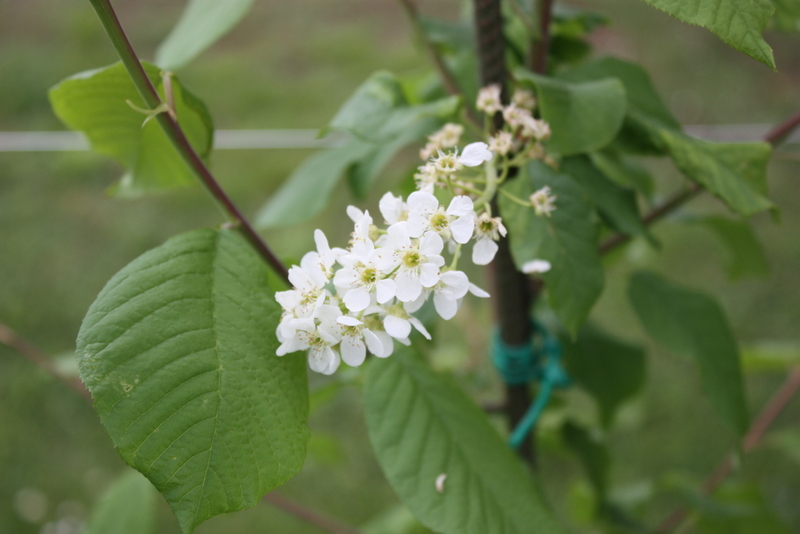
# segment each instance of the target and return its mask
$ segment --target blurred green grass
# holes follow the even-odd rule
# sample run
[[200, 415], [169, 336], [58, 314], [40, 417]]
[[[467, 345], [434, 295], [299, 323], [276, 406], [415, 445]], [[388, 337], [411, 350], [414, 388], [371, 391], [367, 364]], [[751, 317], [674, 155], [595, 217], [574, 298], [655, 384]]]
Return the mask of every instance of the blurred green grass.
[[[664, 247], [660, 254], [637, 242], [609, 262], [608, 285], [594, 315], [596, 321], [625, 338], [649, 345], [649, 382], [645, 393], [627, 409], [611, 435], [614, 483], [628, 485], [676, 472], [702, 478], [724, 453], [731, 439], [701, 394], [694, 366], [649, 344], [626, 301], [626, 274], [636, 267], [656, 268], [679, 282], [718, 295], [742, 343], [771, 339], [800, 345], [800, 238], [800, 192], [796, 161], [784, 157], [770, 165], [771, 195], [783, 212], [781, 225], [762, 214], [752, 222], [764, 242], [773, 271], [771, 278], [731, 282], [725, 278], [721, 250], [710, 236], [688, 225], [665, 222], [655, 230]], [[88, 153], [0, 153], [0, 320], [54, 355], [71, 351], [83, 314], [106, 281], [134, 257], [182, 231], [221, 222], [211, 202], [199, 188], [139, 200], [108, 199], [103, 192], [121, 172], [111, 161]], [[400, 8], [390, 0], [262, 1], [234, 32], [179, 74], [186, 85], [205, 99], [219, 128], [315, 128], [324, 125], [342, 102], [372, 71], [383, 67], [401, 74], [418, 74], [428, 67], [427, 59], [415, 50]], [[44, 525], [89, 509], [122, 465], [93, 411], [83, 401], [5, 347], [0, 351], [0, 532], [41, 533]], [[637, 1], [580, 2], [610, 16], [613, 24], [593, 36], [598, 52], [614, 53], [644, 63], [669, 107], [685, 123], [775, 123], [800, 107], [796, 89], [800, 80], [800, 37], [770, 34], [780, 72], [776, 73], [730, 49], [703, 30], [678, 23]], [[62, 129], [50, 111], [46, 89], [70, 74], [114, 62], [116, 58], [87, 1], [45, 0], [0, 4], [0, 130]], [[332, 448], [319, 439], [320, 454], [311, 456], [303, 473], [280, 491], [353, 524], [362, 524], [396, 502], [369, 450], [355, 388], [349, 387], [311, 418], [315, 435], [333, 434], [341, 444]], [[251, 215], [310, 150], [215, 152], [212, 165], [224, 188]], [[795, 531], [800, 531], [800, 467], [779, 455], [758, 451], [744, 460], [744, 476], [761, 484], [769, 500]], [[441, 325], [442, 339], [468, 350], [465, 382], [482, 398], [498, 397], [497, 382], [483, 355], [486, 335], [473, 325], [487, 323], [488, 306], [470, 303], [455, 322]], [[142, 57], [149, 58], [180, 12], [181, 1], [121, 3], [121, 18]], [[283, 257], [298, 257], [311, 246], [313, 228], [324, 227], [333, 242], [344, 242], [348, 231], [342, 208], [353, 199], [343, 185], [325, 212], [300, 227], [264, 234]], [[558, 449], [553, 425], [542, 422], [541, 468], [547, 496], [561, 516], [566, 516], [578, 471], [577, 463]], [[213, 519], [198, 529], [198, 533], [255, 531], [313, 533], [317, 530], [264, 504], [246, 512]], [[13, 505], [22, 488], [36, 488], [48, 497], [47, 513], [37, 522], [27, 522]], [[747, 378], [751, 405], [756, 412], [782, 379], [779, 373], [763, 373]], [[563, 397], [568, 410], [581, 419], [593, 420], [587, 399], [574, 390]], [[643, 515], [653, 525], [678, 501], [666, 495], [648, 505]], [[363, 206], [374, 210], [379, 191], [396, 185], [407, 164], [389, 171]], [[459, 1], [424, 1], [423, 10], [453, 18], [461, 9]], [[160, 503], [158, 533], [180, 531], [165, 504]], [[677, 174], [666, 166], [653, 163], [665, 190], [677, 187]], [[704, 197], [691, 206], [693, 212], [722, 212], [716, 200]], [[785, 426], [800, 422], [800, 407], [796, 401], [779, 421]], [[450, 345], [437, 350], [441, 366], [459, 357]]]

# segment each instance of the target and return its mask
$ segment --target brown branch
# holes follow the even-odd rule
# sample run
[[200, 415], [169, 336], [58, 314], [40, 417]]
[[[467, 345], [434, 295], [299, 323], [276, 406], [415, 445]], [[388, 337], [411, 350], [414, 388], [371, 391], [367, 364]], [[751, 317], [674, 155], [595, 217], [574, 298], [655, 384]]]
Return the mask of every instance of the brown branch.
[[[662, 204], [652, 210], [642, 217], [642, 224], [648, 226], [670, 214], [674, 211], [706, 189], [693, 181], [688, 189], [676, 193]], [[778, 124], [763, 137], [762, 141], [776, 147], [785, 142], [795, 129], [800, 128], [800, 112]], [[599, 245], [599, 253], [603, 255], [630, 241], [632, 236], [620, 233], [612, 236]]]
[[361, 532], [350, 526], [342, 523], [317, 511], [308, 508], [273, 492], [264, 496], [263, 500], [308, 523], [334, 534], [361, 534]]
[[41, 369], [55, 378], [87, 399], [91, 401], [91, 395], [79, 379], [68, 376], [61, 372], [55, 365], [52, 359], [41, 351], [36, 345], [19, 335], [10, 328], [0, 322], [0, 343], [14, 350], [35, 364]]
[[[284, 280], [288, 281], [288, 271], [285, 265], [280, 261], [230, 198], [224, 191], [203, 161], [190, 144], [183, 131], [170, 113], [158, 113], [156, 119], [165, 133], [186, 163], [212, 196], [239, 227], [245, 237], [262, 257]], [[137, 89], [147, 106], [153, 110], [162, 105], [161, 98], [149, 78], [125, 33], [109, 0], [89, 0], [95, 10]]]
[[538, 18], [540, 25], [538, 39], [534, 42], [529, 59], [530, 65], [530, 69], [535, 72], [542, 74], [546, 73], [547, 67], [547, 60], [550, 44], [550, 26], [552, 15], [553, 0], [538, 0], [539, 15]]
[[[434, 44], [427, 36], [422, 24], [417, 7], [413, 0], [399, 0], [405, 11], [411, 23], [426, 49], [429, 56], [440, 76], [447, 92], [452, 95], [465, 97], [464, 93], [459, 86], [457, 81]], [[472, 103], [465, 101], [465, 108], [468, 119], [480, 128], [480, 121], [473, 108]]]
[[[747, 433], [742, 440], [742, 453], [746, 454], [755, 449], [766, 432], [786, 406], [800, 389], [800, 366], [793, 369], [781, 387], [774, 395], [752, 423]], [[710, 494], [735, 470], [735, 456], [731, 454], [725, 458], [709, 476], [703, 484], [702, 489], [703, 493]], [[689, 513], [685, 507], [677, 509], [661, 523], [656, 532], [668, 533], [683, 523]]]

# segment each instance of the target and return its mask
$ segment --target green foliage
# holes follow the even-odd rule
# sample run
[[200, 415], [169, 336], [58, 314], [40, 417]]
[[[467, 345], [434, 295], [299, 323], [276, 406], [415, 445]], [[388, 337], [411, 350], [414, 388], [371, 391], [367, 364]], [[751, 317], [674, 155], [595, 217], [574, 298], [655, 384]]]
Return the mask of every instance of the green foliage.
[[[112, 191], [116, 194], [130, 196], [194, 184], [195, 180], [193, 173], [155, 120], [145, 123], [146, 115], [129, 107], [127, 100], [140, 107], [145, 106], [125, 68], [120, 62], [111, 66], [78, 74], [64, 80], [51, 89], [49, 96], [56, 115], [71, 129], [82, 131], [88, 138], [94, 151], [111, 156], [128, 170]], [[202, 102], [180, 84], [177, 78], [172, 77], [171, 83], [178, 121], [192, 146], [202, 158], [208, 157], [212, 146], [213, 127], [210, 115]], [[146, 73], [163, 97], [164, 88], [160, 68], [144, 63]]]
[[699, 507], [700, 516], [697, 525], [697, 530], [702, 534], [789, 534], [790, 531], [768, 506], [760, 490], [756, 486], [727, 484], [714, 493], [714, 500], [717, 506], [711, 509]]
[[769, 0], [642, 0], [647, 3], [685, 22], [707, 28], [729, 45], [774, 69], [775, 65], [772, 50], [764, 40], [761, 34], [767, 26], [774, 11], [774, 7]]
[[660, 135], [677, 167], [689, 178], [703, 186], [726, 203], [732, 210], [741, 215], [748, 216], [773, 207], [773, 203], [766, 198], [766, 168], [772, 149], [768, 143], [713, 143], [697, 140], [676, 132], [661, 130]]
[[760, 277], [769, 273], [769, 267], [765, 252], [761, 243], [751, 227], [746, 221], [731, 219], [719, 216], [708, 216], [697, 222], [715, 234], [725, 247], [727, 254], [725, 265], [728, 276], [732, 279], [739, 279], [747, 277]]
[[[563, 532], [551, 517], [525, 468], [501, 439], [478, 407], [452, 382], [435, 373], [415, 356], [405, 349], [388, 359], [373, 361], [367, 371], [364, 393], [367, 425], [374, 450], [388, 480], [401, 499], [422, 523], [438, 533], [451, 534], [517, 533], [521, 534]], [[436, 489], [437, 477], [447, 474], [441, 494]]]
[[557, 172], [541, 162], [532, 162], [527, 168], [527, 172], [502, 186], [503, 190], [521, 199], [526, 199], [539, 188], [549, 186], [556, 197], [557, 208], [550, 217], [537, 216], [533, 210], [520, 205], [502, 195], [498, 196], [501, 213], [508, 228], [511, 249], [516, 265], [520, 268], [525, 263], [534, 259], [544, 259], [552, 264], [551, 270], [541, 275], [546, 284], [549, 303], [558, 317], [572, 334], [576, 334], [602, 291], [604, 284], [604, 273], [597, 250], [597, 232], [593, 219], [594, 214], [591, 203], [582, 187], [568, 176]]
[[148, 534], [153, 531], [154, 509], [156, 493], [151, 483], [140, 474], [134, 471], [126, 471], [114, 481], [101, 500], [95, 507], [82, 534]]
[[125, 462], [145, 474], [172, 506], [185, 533], [212, 516], [254, 506], [264, 494], [292, 477], [302, 466], [309, 434], [306, 424], [308, 405], [305, 362], [302, 358], [277, 358], [274, 332], [280, 311], [267, 284], [266, 266], [236, 230], [207, 230], [184, 233], [137, 258], [111, 279], [90, 308], [78, 336], [77, 351], [81, 376], [91, 393], [102, 421]]
[[541, 76], [521, 69], [516, 71], [516, 77], [522, 84], [535, 89], [542, 118], [550, 124], [552, 131], [552, 136], [548, 142], [548, 149], [557, 155], [565, 156], [594, 151], [606, 146], [616, 135], [622, 125], [626, 110], [624, 85], [617, 80], [611, 78], [581, 83], [570, 83], [562, 80]]
[[560, 170], [569, 175], [583, 187], [589, 195], [603, 217], [613, 229], [631, 236], [648, 235], [647, 227], [641, 222], [635, 191], [620, 186], [607, 178], [592, 162], [587, 156], [576, 156], [562, 160]]
[[392, 74], [380, 71], [374, 74], [356, 90], [323, 131], [338, 130], [350, 133], [353, 137], [341, 147], [320, 152], [311, 157], [290, 176], [280, 189], [261, 209], [257, 217], [257, 225], [263, 227], [285, 226], [304, 221], [318, 213], [331, 198], [331, 193], [343, 175], [347, 175], [356, 196], [363, 197], [375, 178], [401, 149], [436, 129], [443, 121], [454, 116], [460, 106], [460, 98], [448, 97], [414, 106], [409, 102], [401, 84]]
[[167, 70], [174, 70], [186, 65], [199, 54], [231, 30], [249, 11], [253, 4], [253, 0], [189, 0], [187, 5], [180, 19], [156, 52], [156, 64]]
[[644, 349], [629, 344], [597, 328], [590, 323], [583, 327], [573, 342], [564, 344], [564, 355], [567, 371], [577, 384], [588, 392], [594, 398], [598, 405], [601, 423], [606, 428], [610, 428], [619, 407], [643, 388], [646, 379], [645, 354]]
[[651, 336], [669, 350], [693, 359], [699, 367], [704, 388], [713, 406], [728, 425], [740, 436], [747, 430], [748, 416], [738, 347], [722, 310], [716, 302], [706, 295], [676, 285], [653, 273], [639, 272], [632, 276], [629, 288], [629, 296], [643, 326]]
[[624, 188], [635, 189], [646, 197], [652, 197], [654, 186], [652, 177], [646, 169], [640, 165], [633, 159], [625, 156], [619, 151], [609, 148], [601, 151], [591, 153], [590, 157], [593, 165], [607, 178]]
[[781, 31], [794, 32], [800, 31], [800, 3], [796, 0], [771, 0], [775, 8], [775, 14], [773, 18], [773, 23], [776, 29]]
[[561, 428], [561, 436], [567, 446], [579, 459], [595, 492], [598, 504], [603, 503], [606, 499], [608, 487], [608, 474], [610, 466], [610, 458], [607, 448], [603, 442], [589, 430], [571, 421], [567, 421]]

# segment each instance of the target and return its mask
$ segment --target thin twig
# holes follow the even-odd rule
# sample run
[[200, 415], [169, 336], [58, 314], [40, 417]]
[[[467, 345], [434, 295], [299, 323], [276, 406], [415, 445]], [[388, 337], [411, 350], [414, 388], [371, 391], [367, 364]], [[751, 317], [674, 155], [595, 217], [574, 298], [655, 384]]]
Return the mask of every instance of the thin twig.
[[545, 74], [547, 69], [547, 60], [550, 44], [550, 26], [552, 15], [553, 0], [538, 0], [539, 15], [538, 18], [540, 24], [538, 37], [535, 42], [529, 59], [530, 63], [530, 69], [537, 73]]
[[[56, 378], [81, 395], [90, 402], [92, 401], [91, 395], [80, 380], [69, 377], [60, 372], [54, 364], [52, 359], [32, 343], [15, 332], [4, 324], [0, 323], [0, 343], [13, 349], [32, 362], [45, 372]], [[287, 499], [275, 493], [270, 493], [265, 496], [264, 500], [307, 522], [334, 534], [361, 534], [358, 530], [337, 521], [319, 512]]]
[[263, 500], [274, 505], [308, 523], [334, 534], [361, 534], [360, 531], [348, 525], [343, 524], [336, 520], [317, 511], [311, 510], [306, 507], [273, 492], [266, 494]]
[[[642, 224], [648, 226], [670, 214], [674, 211], [706, 189], [700, 185], [693, 182], [688, 189], [680, 191], [642, 217]], [[770, 144], [775, 148], [788, 139], [792, 132], [800, 126], [800, 112], [773, 127], [761, 140]], [[599, 245], [599, 253], [603, 255], [630, 241], [632, 237], [627, 234], [617, 233]]]
[[[759, 443], [763, 436], [779, 415], [800, 389], [800, 365], [792, 370], [785, 381], [752, 423], [747, 433], [742, 440], [742, 454], [750, 453]], [[702, 486], [702, 491], [706, 494], [711, 494], [735, 469], [735, 456], [729, 453], [709, 476]], [[689, 513], [685, 507], [677, 509], [661, 523], [656, 532], [668, 533], [683, 523]]]
[[[272, 251], [221, 187], [218, 182], [189, 142], [181, 128], [169, 113], [159, 113], [156, 119], [179, 153], [211, 195], [219, 204], [267, 263], [281, 276], [288, 281], [288, 270]], [[156, 109], [162, 105], [161, 98], [146, 73], [123, 29], [109, 0], [89, 0], [92, 4], [138, 91], [150, 109]]]
[[452, 95], [465, 97], [465, 108], [468, 119], [480, 129], [481, 123], [470, 102], [466, 102], [465, 94], [461, 89], [457, 81], [434, 44], [428, 37], [422, 24], [417, 7], [412, 0], [399, 0], [405, 11], [411, 23], [426, 49], [429, 56], [440, 76], [447, 92]]
[[41, 351], [38, 347], [15, 332], [10, 328], [0, 322], [0, 343], [14, 350], [32, 362], [40, 368], [66, 385], [87, 399], [91, 401], [91, 395], [79, 379], [68, 376], [61, 372], [55, 365], [52, 359]]

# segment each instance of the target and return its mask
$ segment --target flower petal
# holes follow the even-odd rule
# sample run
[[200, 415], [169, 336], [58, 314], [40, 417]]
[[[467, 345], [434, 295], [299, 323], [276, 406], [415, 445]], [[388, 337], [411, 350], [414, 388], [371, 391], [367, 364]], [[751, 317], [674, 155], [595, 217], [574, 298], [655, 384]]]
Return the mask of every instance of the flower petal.
[[452, 216], [459, 217], [473, 213], [474, 207], [472, 199], [466, 196], [460, 195], [452, 199], [446, 211], [446, 214]]
[[341, 357], [345, 363], [353, 367], [359, 366], [364, 362], [366, 355], [366, 347], [360, 335], [358, 336], [345, 336], [342, 340], [340, 347]]
[[420, 294], [422, 290], [422, 287], [419, 276], [415, 273], [411, 271], [400, 271], [396, 276], [395, 280], [396, 286], [396, 298], [402, 302], [407, 302], [415, 300]]
[[343, 301], [348, 309], [353, 312], [358, 312], [366, 309], [370, 302], [370, 293], [365, 287], [357, 287], [346, 292], [343, 299]]
[[376, 296], [378, 304], [383, 304], [395, 297], [396, 291], [396, 284], [394, 280], [390, 279], [385, 279], [377, 281], [376, 285]]
[[543, 273], [548, 272], [551, 268], [551, 262], [544, 260], [536, 259], [525, 263], [522, 267], [522, 272], [526, 274]]
[[393, 353], [394, 343], [392, 337], [388, 335], [386, 331], [375, 331], [374, 334], [380, 341], [383, 348], [382, 354], [374, 353], [377, 357], [384, 358], [389, 356]]
[[424, 263], [419, 268], [419, 280], [422, 286], [426, 288], [432, 287], [438, 283], [439, 279], [439, 269], [434, 263]]
[[362, 334], [368, 350], [373, 354], [377, 356], [383, 355], [384, 349], [383, 344], [381, 340], [377, 335], [367, 328], [363, 328], [361, 332]]
[[476, 142], [466, 146], [458, 160], [461, 164], [469, 167], [473, 167], [481, 164], [486, 161], [490, 161], [493, 157], [492, 152], [488, 150], [488, 144], [481, 142]]
[[354, 317], [344, 315], [337, 318], [337, 323], [348, 326], [357, 326], [363, 324], [363, 322]]
[[448, 271], [440, 275], [440, 280], [453, 295], [456, 298], [462, 298], [468, 292], [469, 286], [469, 281], [467, 275], [461, 271]]
[[469, 286], [469, 292], [474, 295], [481, 298], [489, 298], [490, 294], [484, 290], [480, 288], [474, 284], [470, 283]]
[[449, 227], [451, 231], [453, 239], [458, 243], [463, 244], [467, 243], [471, 238], [473, 234], [475, 225], [474, 219], [474, 215], [471, 213], [466, 215], [458, 217], [458, 218], [450, 223]]
[[408, 320], [392, 315], [388, 315], [384, 320], [384, 327], [387, 333], [394, 338], [401, 339], [407, 338], [411, 331], [411, 325]]
[[434, 295], [434, 306], [437, 312], [443, 319], [448, 320], [455, 316], [458, 310], [458, 305], [457, 300], [443, 293], [438, 293]]
[[487, 265], [492, 261], [499, 247], [496, 242], [489, 238], [482, 238], [477, 241], [474, 246], [472, 256], [472, 261], [477, 265]]
[[410, 317], [408, 321], [412, 325], [423, 335], [426, 339], [431, 340], [431, 335], [420, 321], [414, 317]]

